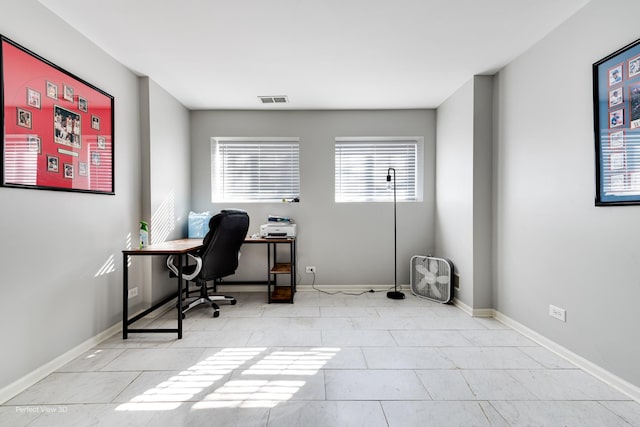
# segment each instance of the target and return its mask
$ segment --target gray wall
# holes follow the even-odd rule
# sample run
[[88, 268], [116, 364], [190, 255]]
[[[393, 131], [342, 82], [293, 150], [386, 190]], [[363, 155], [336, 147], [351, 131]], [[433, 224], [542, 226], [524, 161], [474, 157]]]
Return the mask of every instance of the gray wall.
[[442, 104], [437, 111], [436, 190], [436, 211], [435, 256], [449, 258], [453, 263], [460, 278], [459, 287], [456, 291], [456, 297], [469, 306], [473, 306], [473, 174], [474, 167], [473, 146], [474, 83], [471, 79]]
[[437, 113], [436, 188], [436, 233], [435, 237], [436, 255], [451, 259], [459, 276], [459, 288], [455, 290], [456, 298], [474, 309], [491, 308], [492, 250], [492, 168], [493, 126], [493, 76], [475, 76], [438, 107]]
[[474, 166], [473, 175], [473, 248], [474, 264], [473, 279], [474, 289], [473, 308], [492, 308], [492, 185], [493, 129], [494, 125], [493, 116], [493, 92], [494, 80], [493, 76], [474, 76], [474, 91], [473, 102], [474, 106], [473, 121], [473, 132], [474, 136], [473, 151]]
[[[334, 139], [339, 136], [424, 136], [425, 148], [424, 201], [417, 203], [399, 203], [397, 208], [398, 224], [398, 284], [409, 282], [409, 260], [412, 255], [429, 253], [433, 250], [434, 222], [434, 164], [435, 113], [431, 110], [407, 110], [403, 111], [288, 111], [268, 112], [246, 111], [196, 111], [191, 113], [192, 151], [192, 205], [195, 210], [215, 212], [227, 206], [211, 203], [210, 139], [215, 136], [300, 137], [301, 187], [301, 202], [294, 204], [242, 204], [234, 206], [248, 210], [251, 218], [250, 233], [258, 232], [260, 224], [265, 222], [269, 214], [287, 215], [295, 219], [299, 227], [298, 264], [302, 272], [307, 264], [317, 266], [316, 284], [393, 284], [393, 208], [391, 203], [334, 203]], [[264, 279], [264, 248], [245, 246], [237, 278], [250, 280]], [[311, 284], [311, 276], [301, 273], [302, 284]]]
[[[187, 218], [190, 207], [190, 130], [189, 111], [170, 94], [148, 77], [141, 77], [140, 82], [141, 105], [140, 112], [142, 130], [141, 134], [143, 169], [148, 170], [148, 174], [143, 176], [142, 205], [142, 218], [149, 223], [149, 241], [153, 244], [186, 236]], [[175, 290], [175, 280], [170, 280], [163, 257], [138, 257], [133, 260], [142, 265], [145, 270], [152, 272], [143, 276], [140, 290], [145, 302], [156, 302]]]
[[[638, 38], [637, 18], [640, 14], [640, 3], [636, 0], [622, 0], [615, 3], [615, 25], [611, 28], [612, 3], [604, 0], [593, 0], [569, 20], [499, 73], [497, 94], [499, 114], [495, 170], [498, 175], [496, 190], [496, 257], [495, 309], [637, 386], [640, 386], [640, 343], [638, 330], [640, 315], [637, 306], [640, 299], [640, 229], [638, 222], [640, 207], [594, 207], [595, 177], [591, 64]], [[567, 322], [563, 323], [548, 316], [549, 303], [567, 309]]]
[[[0, 17], [0, 33], [8, 37], [111, 94], [115, 97], [115, 196], [5, 188], [0, 188], [1, 211], [0, 216], [0, 269], [2, 273], [0, 307], [0, 333], [3, 341], [0, 368], [0, 389], [112, 326], [121, 319], [122, 250], [130, 238], [137, 242], [137, 226], [140, 215], [140, 163], [137, 79], [132, 73], [92, 44], [34, 0], [22, 0], [13, 2], [3, 2]], [[70, 50], [60, 46], [74, 46]], [[140, 274], [133, 271], [133, 278]], [[104, 273], [98, 274], [105, 266]]]

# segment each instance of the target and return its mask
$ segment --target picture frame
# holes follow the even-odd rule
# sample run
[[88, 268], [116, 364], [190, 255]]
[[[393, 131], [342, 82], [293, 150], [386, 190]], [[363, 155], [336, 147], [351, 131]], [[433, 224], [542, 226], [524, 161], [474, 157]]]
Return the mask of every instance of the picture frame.
[[59, 157], [50, 155], [47, 155], [47, 171], [52, 172], [59, 172]]
[[640, 75], [640, 55], [637, 56], [628, 60], [628, 64], [627, 68], [628, 72], [628, 78], [630, 79], [638, 75]]
[[31, 129], [32, 127], [32, 116], [31, 111], [18, 107], [16, 107], [17, 113], [17, 125], [24, 128]]
[[73, 87], [66, 85], [68, 84], [63, 84], [63, 98], [68, 101], [70, 102], [74, 102], [74, 91]]
[[595, 206], [624, 205], [640, 205], [640, 38], [592, 64], [593, 86], [593, 101], [595, 154]]
[[73, 179], [74, 177], [74, 165], [70, 163], [64, 163], [63, 168], [64, 166], [64, 178], [67, 179]]
[[33, 135], [29, 135], [27, 140], [28, 142], [28, 150], [32, 152], [37, 152], [35, 153], [41, 154], [42, 151], [41, 146], [41, 139], [37, 136]]
[[54, 104], [54, 126], [53, 130], [55, 143], [80, 149], [82, 148], [81, 119], [80, 114]]
[[637, 83], [629, 85], [628, 89], [629, 109], [628, 107], [629, 115], [629, 128], [634, 129], [640, 128], [640, 82]]
[[[0, 115], [0, 124], [3, 130], [0, 157], [1, 186], [24, 189], [50, 190], [114, 195], [115, 144], [114, 139], [114, 99], [111, 95], [4, 36], [0, 35], [0, 95], [3, 111]], [[100, 152], [97, 157], [96, 144]]]
[[611, 129], [620, 127], [624, 126], [625, 116], [625, 112], [624, 108], [620, 108], [620, 109], [609, 111], [609, 128]]
[[624, 135], [624, 131], [617, 131], [615, 132], [611, 132], [609, 135], [609, 146], [610, 150], [620, 149], [624, 148], [624, 143], [625, 139]]
[[88, 112], [88, 103], [86, 99], [80, 96], [78, 96], [78, 110], [79, 110], [83, 112]]
[[618, 87], [619, 88], [614, 88], [613, 90], [609, 91], [609, 108], [611, 108], [622, 104], [624, 100], [624, 97], [622, 88]]
[[58, 98], [58, 88], [57, 84], [54, 83], [49, 81], [46, 81], [46, 96], [55, 100], [59, 99]]
[[41, 96], [40, 92], [37, 91], [28, 87], [27, 88], [27, 105], [34, 108], [41, 109]]

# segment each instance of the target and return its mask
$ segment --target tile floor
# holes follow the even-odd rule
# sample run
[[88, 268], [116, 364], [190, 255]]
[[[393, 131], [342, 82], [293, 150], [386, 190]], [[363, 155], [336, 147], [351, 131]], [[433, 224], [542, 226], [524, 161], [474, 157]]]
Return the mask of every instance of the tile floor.
[[[472, 318], [453, 306], [445, 306], [414, 297], [408, 292], [406, 301], [388, 300], [384, 292], [357, 296], [323, 294], [313, 291], [296, 293], [295, 304], [266, 304], [264, 293], [236, 293], [238, 305], [221, 307], [221, 317], [214, 319], [205, 306], [189, 313], [184, 323], [184, 338], [178, 341], [174, 334], [132, 334], [126, 342], [117, 334], [0, 406], [0, 426], [263, 426], [593, 426], [640, 426], [640, 405], [600, 381], [493, 319]], [[175, 312], [171, 311], [150, 322], [156, 326], [175, 327]]]

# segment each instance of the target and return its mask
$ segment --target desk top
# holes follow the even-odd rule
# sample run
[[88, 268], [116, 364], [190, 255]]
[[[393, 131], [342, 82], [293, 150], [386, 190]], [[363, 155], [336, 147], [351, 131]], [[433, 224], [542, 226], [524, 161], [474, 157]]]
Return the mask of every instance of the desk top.
[[203, 239], [185, 239], [174, 240], [150, 245], [141, 249], [133, 249], [123, 250], [123, 254], [130, 255], [157, 255], [182, 254], [190, 252], [199, 248], [202, 246]]
[[262, 237], [255, 238], [249, 237], [247, 237], [244, 241], [244, 243], [290, 243], [293, 241], [295, 241], [295, 237], [291, 238], [276, 238], [268, 237], [270, 238]]
[[[173, 240], [151, 245], [141, 249], [126, 249], [121, 252], [126, 255], [159, 255], [184, 254], [199, 249], [202, 245], [204, 239], [193, 239], [185, 238], [183, 239]], [[247, 237], [243, 243], [290, 243], [296, 239], [294, 238], [253, 238]]]

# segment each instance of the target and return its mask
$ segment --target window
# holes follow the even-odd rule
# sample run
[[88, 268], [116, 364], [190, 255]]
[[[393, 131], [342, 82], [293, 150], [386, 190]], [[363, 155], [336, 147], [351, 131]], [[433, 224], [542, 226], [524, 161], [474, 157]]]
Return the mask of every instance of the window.
[[299, 159], [299, 138], [212, 138], [212, 202], [279, 202], [285, 199], [291, 199], [299, 196], [300, 188]]
[[397, 201], [422, 201], [422, 169], [423, 137], [403, 137], [397, 138], [371, 137], [369, 138], [336, 138], [335, 147], [335, 202], [376, 202], [393, 200], [393, 191], [389, 189], [386, 179], [388, 168], [393, 167], [396, 172], [396, 195]]

